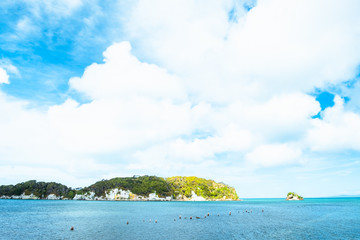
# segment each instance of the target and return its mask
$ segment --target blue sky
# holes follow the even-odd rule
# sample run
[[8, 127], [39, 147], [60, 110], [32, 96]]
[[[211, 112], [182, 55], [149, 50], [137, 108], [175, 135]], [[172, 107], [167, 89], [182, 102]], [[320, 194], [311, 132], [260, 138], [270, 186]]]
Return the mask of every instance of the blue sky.
[[[94, 62], [102, 62], [102, 52], [114, 42], [122, 40], [121, 22], [114, 23], [109, 16], [121, 13], [118, 8], [112, 8], [120, 4], [105, 5], [100, 2], [95, 4], [82, 4], [81, 7], [69, 10], [65, 2], [63, 6], [70, 14], [64, 13], [62, 9], [55, 5], [59, 10], [51, 11], [51, 7], [43, 7], [47, 4], [28, 1], [23, 2], [3, 1], [0, 6], [2, 14], [0, 18], [1, 30], [1, 57], [18, 68], [21, 74], [13, 74], [11, 84], [2, 86], [3, 90], [11, 95], [35, 101], [40, 104], [62, 103], [66, 98], [69, 78], [73, 76], [80, 76], [86, 66]], [[26, 30], [19, 30], [21, 22]]]
[[115, 1], [108, 3], [101, 1], [61, 0], [57, 1], [1, 1], [0, 9], [0, 184], [11, 184], [30, 179], [61, 182], [74, 187], [87, 185], [99, 179], [138, 174], [152, 174], [165, 177], [175, 175], [194, 175], [228, 183], [236, 188], [240, 197], [281, 197], [291, 190], [308, 197], [360, 194], [360, 189], [355, 183], [360, 181], [360, 138], [356, 132], [360, 130], [359, 66], [360, 62], [358, 2], [354, 1], [343, 2], [282, 0], [240, 1], [233, 0], [219, 1]]

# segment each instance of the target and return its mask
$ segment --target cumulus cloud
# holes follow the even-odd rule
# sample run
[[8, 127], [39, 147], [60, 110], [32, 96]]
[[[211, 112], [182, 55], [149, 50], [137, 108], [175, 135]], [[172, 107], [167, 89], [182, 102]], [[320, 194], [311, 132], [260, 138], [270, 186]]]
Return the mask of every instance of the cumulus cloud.
[[241, 154], [247, 151], [254, 143], [254, 138], [249, 130], [240, 129], [235, 125], [227, 125], [226, 127], [218, 132], [216, 136], [209, 136], [205, 138], [195, 138], [191, 140], [186, 140], [182, 138], [178, 138], [155, 145], [147, 149], [135, 152], [134, 156], [135, 164], [130, 165], [132, 168], [149, 169], [155, 168], [162, 169], [166, 169], [170, 170], [176, 166], [181, 169], [187, 168], [188, 170], [189, 166], [198, 165], [196, 168], [200, 170], [199, 165], [209, 165], [208, 167], [218, 164], [217, 162], [217, 155], [233, 153], [237, 154]]
[[[3, 114], [0, 120], [0, 129], [2, 133], [0, 138], [1, 154], [1, 164], [7, 166], [11, 164], [25, 165], [30, 164], [40, 164], [44, 167], [58, 167], [69, 174], [71, 167], [88, 169], [99, 164], [103, 161], [108, 161], [98, 156], [105, 155], [120, 158], [131, 155], [132, 151], [163, 141], [191, 133], [193, 129], [191, 120], [199, 117], [201, 113], [192, 115], [192, 111], [199, 112], [198, 108], [193, 109], [182, 86], [179, 78], [154, 65], [140, 62], [130, 52], [130, 45], [126, 42], [114, 44], [104, 52], [104, 64], [93, 64], [86, 69], [82, 77], [70, 79], [70, 86], [75, 90], [89, 97], [92, 102], [81, 104], [70, 98], [62, 104], [49, 107], [46, 111], [28, 108], [28, 103], [10, 97], [1, 92], [0, 109]], [[120, 163], [116, 161], [112, 164], [100, 168], [104, 170]]]
[[129, 42], [122, 42], [111, 45], [104, 53], [104, 60], [105, 64], [93, 64], [87, 68], [81, 78], [74, 78], [70, 79], [70, 87], [75, 90], [84, 94], [92, 99], [116, 98], [121, 99], [139, 97], [145, 97], [160, 100], [168, 99], [174, 101], [182, 102], [186, 100], [187, 95], [181, 81], [177, 76], [169, 74], [166, 70], [162, 69], [155, 65], [141, 62], [134, 56], [130, 53], [131, 47]]
[[354, 133], [360, 132], [360, 115], [358, 114], [344, 109], [344, 100], [338, 96], [335, 96], [334, 100], [335, 104], [334, 106], [325, 110], [322, 114], [322, 119], [314, 119], [312, 128], [308, 131], [307, 138], [308, 143], [312, 150], [317, 151], [324, 152], [322, 151], [328, 152], [352, 150], [359, 151], [360, 149], [360, 136]]
[[230, 104], [228, 108], [224, 109], [224, 115], [228, 121], [232, 121], [247, 129], [251, 129], [252, 133], [257, 135], [261, 139], [265, 141], [292, 141], [301, 138], [307, 128], [310, 127], [310, 119], [320, 111], [319, 103], [312, 97], [306, 94], [298, 93], [293, 94], [277, 95], [266, 101], [257, 101], [253, 102], [239, 101]]
[[[335, 84], [353, 77], [357, 72], [357, 68], [360, 58], [358, 42], [360, 35], [360, 31], [356, 24], [360, 21], [358, 13], [359, 7], [356, 1], [349, 1], [345, 3], [340, 1], [300, 1], [294, 0], [290, 1], [278, 0], [274, 1], [260, 0], [246, 15], [243, 11], [237, 23], [228, 20], [228, 14], [233, 6], [232, 1], [219, 2], [215, 1], [198, 2], [186, 1], [169, 2], [160, 0], [157, 2], [160, 7], [148, 12], [150, 2], [140, 0], [128, 23], [131, 28], [130, 34], [146, 56], [180, 75], [185, 76], [184, 80], [190, 89], [208, 100], [219, 102], [231, 101], [244, 95], [251, 97], [262, 97], [290, 91], [311, 91], [316, 87], [325, 87], [329, 84]], [[222, 91], [217, 90], [221, 81]], [[200, 12], [194, 9], [203, 9]], [[177, 9], [175, 14], [173, 8]]]
[[250, 162], [250, 163], [266, 167], [288, 164], [297, 163], [301, 162], [301, 150], [291, 146], [288, 144], [270, 144], [266, 145], [261, 145], [256, 148], [252, 151], [246, 154], [245, 157], [246, 161]]

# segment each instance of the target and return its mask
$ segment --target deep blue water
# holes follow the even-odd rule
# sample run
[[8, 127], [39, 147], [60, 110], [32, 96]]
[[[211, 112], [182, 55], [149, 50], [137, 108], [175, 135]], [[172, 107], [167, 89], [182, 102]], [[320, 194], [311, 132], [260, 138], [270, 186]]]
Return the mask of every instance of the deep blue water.
[[[282, 199], [246, 199], [240, 202], [121, 202], [99, 201], [62, 201], [40, 200], [0, 200], [0, 239], [183, 239], [324, 239], [360, 239], [360, 198], [337, 198], [325, 199], [306, 199], [302, 201], [286, 201]], [[75, 230], [70, 232], [70, 226], [74, 226]], [[196, 215], [202, 219], [195, 219]], [[209, 217], [203, 218], [209, 213]], [[179, 215], [183, 216], [181, 221]], [[192, 221], [188, 218], [192, 216]]]

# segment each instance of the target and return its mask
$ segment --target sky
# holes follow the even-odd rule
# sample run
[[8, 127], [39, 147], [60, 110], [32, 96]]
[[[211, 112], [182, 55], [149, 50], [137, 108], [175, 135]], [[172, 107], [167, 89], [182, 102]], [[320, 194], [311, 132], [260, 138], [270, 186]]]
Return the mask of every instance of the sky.
[[285, 197], [287, 192], [294, 191], [305, 197], [319, 197], [360, 194], [360, 62], [360, 2], [356, 0], [205, 0], [133, 0], [102, 1], [98, 0], [2, 0], [0, 4], [0, 184], [14, 184], [32, 179], [59, 182], [72, 187], [85, 186], [102, 179], [137, 175], [178, 176], [196, 176], [223, 182], [235, 187], [240, 198], [253, 197]]

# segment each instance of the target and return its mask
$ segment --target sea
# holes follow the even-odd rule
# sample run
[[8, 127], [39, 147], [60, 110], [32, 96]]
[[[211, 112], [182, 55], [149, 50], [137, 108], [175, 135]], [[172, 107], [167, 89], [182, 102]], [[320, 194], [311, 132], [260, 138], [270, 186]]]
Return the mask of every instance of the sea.
[[0, 200], [0, 239], [170, 239], [227, 239], [360, 239], [360, 198], [308, 198], [302, 201], [287, 201], [283, 199], [245, 199], [241, 201], [211, 202], [143, 202], [111, 201], [77, 201], [55, 200]]

